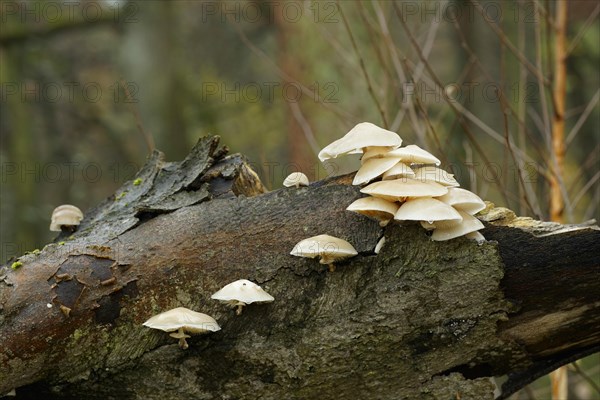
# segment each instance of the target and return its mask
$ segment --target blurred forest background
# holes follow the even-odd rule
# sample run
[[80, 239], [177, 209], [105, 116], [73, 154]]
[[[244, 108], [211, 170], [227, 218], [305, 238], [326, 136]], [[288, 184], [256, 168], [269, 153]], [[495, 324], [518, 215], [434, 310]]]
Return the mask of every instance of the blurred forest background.
[[[48, 229], [52, 208], [65, 203], [75, 204], [86, 212], [134, 176], [153, 147], [164, 152], [168, 161], [181, 161], [200, 136], [217, 133], [231, 150], [246, 155], [269, 189], [278, 189], [285, 175], [300, 170], [314, 180], [352, 171], [359, 165], [358, 158], [320, 165], [316, 156], [318, 150], [344, 134], [358, 122], [369, 121], [399, 133], [405, 144], [418, 144], [438, 156], [464, 187], [493, 202], [534, 218], [579, 222], [600, 217], [600, 88], [600, 43], [599, 4], [594, 1], [569, 1], [566, 10], [566, 40], [561, 49], [555, 0], [484, 1], [246, 1], [228, 2], [206, 1], [1, 1], [0, 68], [1, 261], [43, 246], [55, 237]], [[557, 112], [556, 80], [564, 76], [564, 168], [556, 167], [561, 152], [552, 141]], [[583, 375], [577, 374], [572, 398], [599, 398], [593, 384], [577, 385]], [[561, 204], [559, 215], [551, 215], [549, 202], [552, 190], [558, 191]], [[547, 384], [519, 398], [549, 398]], [[596, 360], [587, 372], [597, 377], [600, 369]], [[564, 52], [565, 74], [555, 58]]]

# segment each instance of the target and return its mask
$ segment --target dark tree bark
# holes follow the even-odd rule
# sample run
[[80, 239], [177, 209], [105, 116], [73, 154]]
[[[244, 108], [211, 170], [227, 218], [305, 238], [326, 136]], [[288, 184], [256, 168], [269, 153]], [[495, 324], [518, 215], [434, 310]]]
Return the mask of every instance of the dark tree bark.
[[[547, 369], [597, 350], [600, 343], [600, 278], [600, 233], [595, 226], [568, 226], [515, 217], [511, 211], [491, 206], [479, 215], [486, 224], [486, 243], [480, 245], [463, 238], [433, 243], [419, 225], [391, 223], [384, 229], [371, 219], [344, 210], [361, 192], [350, 184], [352, 176], [335, 177], [300, 189], [283, 189], [267, 193], [240, 155], [225, 156], [226, 149], [218, 149], [218, 137], [203, 138], [182, 163], [167, 163], [155, 151], [137, 177], [96, 208], [88, 212], [77, 233], [46, 246], [40, 254], [22, 255], [18, 269], [5, 264], [0, 270], [0, 394], [15, 388], [20, 398], [153, 399], [178, 398], [213, 399], [309, 399], [313, 398], [362, 399], [440, 398], [493, 399], [493, 386], [488, 377], [509, 374], [505, 395]], [[215, 316], [223, 330], [189, 339], [190, 348], [184, 351], [165, 333], [141, 326], [151, 316], [179, 305]], [[354, 245], [360, 255], [339, 264], [332, 273], [315, 260], [289, 256], [290, 249], [303, 238], [325, 233], [346, 239]], [[275, 303], [247, 306], [241, 316], [209, 297], [226, 283], [243, 278], [254, 280], [275, 297]], [[378, 256], [372, 251], [383, 234], [387, 242]]]

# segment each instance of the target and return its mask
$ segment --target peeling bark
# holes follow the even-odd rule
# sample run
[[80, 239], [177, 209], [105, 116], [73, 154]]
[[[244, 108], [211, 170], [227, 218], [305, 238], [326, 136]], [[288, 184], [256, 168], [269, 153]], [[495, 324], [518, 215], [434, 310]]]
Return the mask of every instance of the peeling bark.
[[[361, 195], [358, 188], [350, 185], [352, 176], [335, 177], [303, 188], [288, 188], [266, 193], [258, 178], [240, 155], [225, 156], [226, 149], [218, 149], [218, 137], [203, 138], [182, 163], [166, 163], [156, 151], [138, 174], [138, 185], [128, 181], [116, 194], [87, 214], [78, 231], [63, 244], [48, 244], [39, 255], [21, 256], [22, 267], [12, 270], [8, 264], [0, 268], [0, 394], [16, 388], [19, 398], [154, 399], [177, 398], [216, 399], [310, 399], [493, 398], [490, 376], [512, 374], [504, 388], [506, 395], [548, 366], [594, 351], [600, 343], [600, 302], [592, 295], [599, 292], [600, 233], [595, 226], [568, 226], [517, 218], [508, 210], [490, 207], [479, 217], [486, 222], [486, 243], [480, 245], [463, 238], [433, 243], [419, 225], [391, 223], [385, 228], [367, 217], [345, 211], [346, 206]], [[140, 324], [153, 315], [179, 305], [212, 315], [222, 327], [220, 332], [188, 338], [189, 348], [183, 352], [167, 333], [145, 328]], [[300, 239], [325, 233], [350, 241], [360, 255], [339, 264], [332, 274], [315, 260], [292, 257], [288, 253]], [[241, 316], [209, 297], [224, 285], [242, 277], [257, 282], [276, 298], [274, 303], [247, 306]], [[387, 240], [378, 256], [372, 251], [382, 234]]]

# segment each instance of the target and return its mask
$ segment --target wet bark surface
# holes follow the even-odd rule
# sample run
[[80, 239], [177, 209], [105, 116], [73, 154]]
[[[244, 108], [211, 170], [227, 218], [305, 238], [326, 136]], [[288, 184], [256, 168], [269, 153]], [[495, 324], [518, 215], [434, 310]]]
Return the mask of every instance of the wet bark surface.
[[[600, 343], [600, 305], [594, 295], [600, 288], [600, 232], [594, 226], [565, 226], [516, 217], [508, 210], [490, 207], [479, 216], [486, 224], [484, 245], [463, 238], [434, 243], [419, 225], [391, 223], [384, 229], [374, 220], [344, 210], [361, 193], [350, 184], [352, 176], [335, 177], [300, 188], [288, 188], [267, 192], [241, 155], [226, 156], [216, 137], [202, 138], [188, 157], [180, 163], [166, 163], [156, 151], [134, 180], [86, 215], [81, 227], [72, 236], [64, 235], [37, 254], [23, 255], [19, 269], [7, 265], [0, 268], [0, 394], [16, 388], [17, 398], [157, 399], [174, 398], [217, 399], [310, 399], [493, 398], [493, 386], [488, 377], [511, 374], [504, 393], [524, 385], [527, 380], [550, 366], [593, 351]], [[212, 315], [222, 327], [220, 332], [188, 338], [189, 349], [183, 350], [165, 332], [144, 328], [141, 323], [157, 313], [181, 306]], [[337, 265], [333, 273], [313, 259], [296, 258], [288, 254], [298, 240], [325, 233], [350, 241], [360, 254]], [[273, 303], [247, 306], [240, 316], [224, 305], [210, 299], [211, 294], [236, 279], [251, 279], [276, 298]], [[382, 235], [387, 240], [379, 255], [372, 251]]]

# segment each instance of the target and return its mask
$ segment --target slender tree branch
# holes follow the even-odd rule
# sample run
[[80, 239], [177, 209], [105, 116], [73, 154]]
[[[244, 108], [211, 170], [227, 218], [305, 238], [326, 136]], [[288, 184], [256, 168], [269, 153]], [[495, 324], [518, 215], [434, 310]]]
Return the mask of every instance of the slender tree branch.
[[585, 109], [578, 119], [576, 123], [570, 131], [565, 141], [567, 148], [576, 136], [580, 129], [587, 120], [587, 119], [591, 113], [595, 108], [600, 98], [600, 89], [596, 91], [593, 97], [587, 105]]
[[582, 28], [578, 32], [576, 36], [572, 39], [570, 44], [566, 52], [566, 54], [568, 57], [571, 53], [577, 46], [587, 31], [593, 23], [596, 18], [600, 12], [600, 4], [598, 4], [586, 20]]
[[148, 152], [151, 153], [155, 148], [155, 143], [152, 134], [146, 131], [143, 126], [142, 121], [137, 108], [128, 88], [128, 86], [124, 79], [120, 79], [119, 82], [124, 92], [127, 99], [128, 108], [129, 108], [135, 119], [137, 128], [140, 134], [144, 140], [148, 149]]
[[336, 4], [341, 17], [345, 28], [350, 40], [355, 53], [358, 58], [361, 70], [366, 83], [368, 91], [380, 114], [383, 124], [386, 129], [389, 128], [389, 124], [386, 115], [385, 111], [382, 106], [377, 96], [374, 91], [370, 78], [363, 59], [361, 55], [351, 30], [347, 19], [338, 0]]
[[565, 201], [564, 198], [564, 191], [561, 187], [561, 182], [563, 178], [565, 150], [565, 142], [564, 138], [565, 124], [564, 116], [565, 106], [567, 73], [566, 64], [567, 53], [566, 49], [567, 11], [567, 2], [559, 0], [556, 4], [556, 26], [555, 45], [553, 98], [554, 109], [552, 125], [552, 153], [553, 165], [550, 183], [550, 216], [553, 221], [562, 222], [564, 218]]
[[531, 73], [548, 86], [551, 82], [545, 77], [543, 75], [540, 70], [529, 61], [513, 43], [509, 40], [501, 29], [497, 27], [494, 23], [484, 16], [485, 11], [478, 1], [474, 0], [470, 0], [480, 12], [482, 16], [484, 21], [489, 25], [492, 30], [498, 37], [507, 47], [517, 57], [521, 63], [526, 66]]

